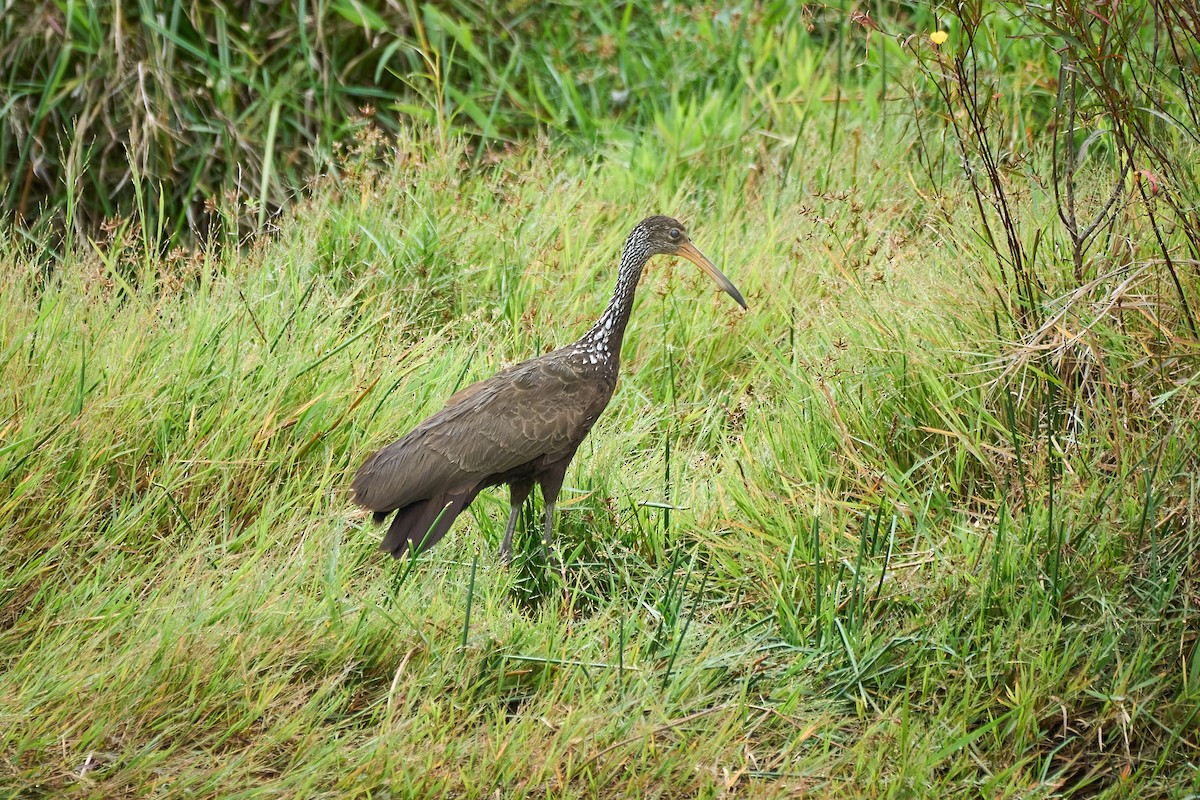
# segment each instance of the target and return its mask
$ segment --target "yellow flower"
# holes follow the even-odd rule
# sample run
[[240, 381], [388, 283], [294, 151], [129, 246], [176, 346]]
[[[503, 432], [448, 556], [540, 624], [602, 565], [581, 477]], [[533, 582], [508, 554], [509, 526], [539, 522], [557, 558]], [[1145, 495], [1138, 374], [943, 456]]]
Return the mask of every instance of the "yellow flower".
[[938, 30], [930, 35], [930, 39], [934, 45], [940, 45], [944, 43], [948, 40], [948, 33], [942, 30]]

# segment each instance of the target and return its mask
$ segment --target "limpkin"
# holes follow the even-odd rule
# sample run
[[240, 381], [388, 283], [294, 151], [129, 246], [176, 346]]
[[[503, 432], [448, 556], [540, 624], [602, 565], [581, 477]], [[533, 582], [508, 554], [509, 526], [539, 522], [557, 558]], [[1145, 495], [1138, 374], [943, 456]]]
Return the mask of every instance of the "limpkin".
[[379, 548], [398, 558], [410, 551], [417, 555], [437, 543], [482, 489], [506, 483], [510, 488], [511, 511], [500, 549], [501, 561], [510, 563], [512, 539], [519, 514], [535, 483], [540, 484], [545, 506], [544, 543], [550, 546], [556, 501], [573, 455], [609, 402], [617, 381], [621, 345], [642, 271], [648, 260], [656, 254], [678, 255], [693, 262], [745, 309], [744, 298], [727, 277], [691, 243], [682, 223], [665, 216], [652, 216], [639, 223], [628, 236], [622, 252], [615, 289], [607, 308], [593, 326], [576, 342], [513, 366], [453, 394], [444, 407], [401, 438], [370, 455], [352, 480], [354, 502], [371, 511], [377, 524], [396, 513]]

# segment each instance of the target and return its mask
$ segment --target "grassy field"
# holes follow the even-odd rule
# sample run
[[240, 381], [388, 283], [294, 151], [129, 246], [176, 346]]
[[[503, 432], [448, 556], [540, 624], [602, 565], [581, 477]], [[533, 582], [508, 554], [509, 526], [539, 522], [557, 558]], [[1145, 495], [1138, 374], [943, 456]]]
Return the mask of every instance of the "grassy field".
[[[748, 37], [742, 77], [672, 98], [653, 119], [595, 123], [589, 148], [563, 137], [527, 137], [483, 153], [429, 119], [389, 133], [360, 121], [335, 170], [314, 181], [262, 235], [233, 248], [246, 209], [217, 203], [225, 241], [163, 248], [153, 207], [53, 257], [10, 230], [0, 237], [0, 796], [5, 797], [879, 797], [1187, 797], [1199, 794], [1200, 689], [1196, 353], [1157, 265], [1151, 225], [1130, 199], [1090, 263], [1098, 278], [1077, 288], [1041, 150], [1007, 174], [1020, 235], [1038, 251], [1044, 325], [1023, 330], [967, 181], [918, 157], [912, 117], [874, 69], [889, 48], [874, 45], [861, 65], [800, 29]], [[508, 493], [485, 491], [444, 542], [413, 565], [378, 555], [380, 531], [350, 505], [346, 487], [362, 458], [432, 412], [458, 387], [581, 335], [605, 306], [627, 230], [649, 213], [672, 213], [748, 299], [745, 313], [685, 262], [657, 258], [646, 272], [625, 343], [622, 379], [611, 405], [577, 455], [560, 500], [555, 569], [543, 565], [537, 513], [529, 514], [511, 570], [497, 564]], [[1104, 200], [1107, 176], [1099, 169], [1080, 178], [1080, 198]]]

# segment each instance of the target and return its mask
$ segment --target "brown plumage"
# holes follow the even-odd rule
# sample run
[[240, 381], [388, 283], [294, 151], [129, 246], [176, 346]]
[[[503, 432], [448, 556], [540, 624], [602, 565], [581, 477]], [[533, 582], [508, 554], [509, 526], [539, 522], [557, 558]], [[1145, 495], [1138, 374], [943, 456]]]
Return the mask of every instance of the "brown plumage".
[[452, 395], [443, 408], [400, 439], [370, 455], [351, 484], [355, 502], [373, 512], [377, 523], [396, 513], [379, 549], [400, 557], [410, 550], [419, 553], [436, 544], [483, 487], [510, 484], [511, 510], [500, 552], [503, 562], [511, 561], [511, 543], [518, 515], [534, 484], [540, 484], [545, 503], [544, 544], [550, 545], [556, 500], [574, 453], [609, 402], [617, 381], [621, 345], [640, 275], [649, 258], [657, 254], [679, 255], [694, 262], [745, 309], [745, 301], [731, 282], [691, 244], [682, 225], [669, 217], [653, 216], [636, 225], [625, 243], [614, 293], [603, 315], [579, 341], [516, 365]]

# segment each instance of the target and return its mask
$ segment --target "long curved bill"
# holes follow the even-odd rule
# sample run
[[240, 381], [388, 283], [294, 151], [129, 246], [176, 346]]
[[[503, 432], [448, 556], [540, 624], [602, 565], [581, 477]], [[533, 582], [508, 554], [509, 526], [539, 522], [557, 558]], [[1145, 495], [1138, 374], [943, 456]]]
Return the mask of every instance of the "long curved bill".
[[678, 248], [677, 254], [693, 263], [708, 275], [719, 287], [733, 298], [744, 310], [748, 308], [740, 292], [728, 278], [705, 256], [689, 241]]

